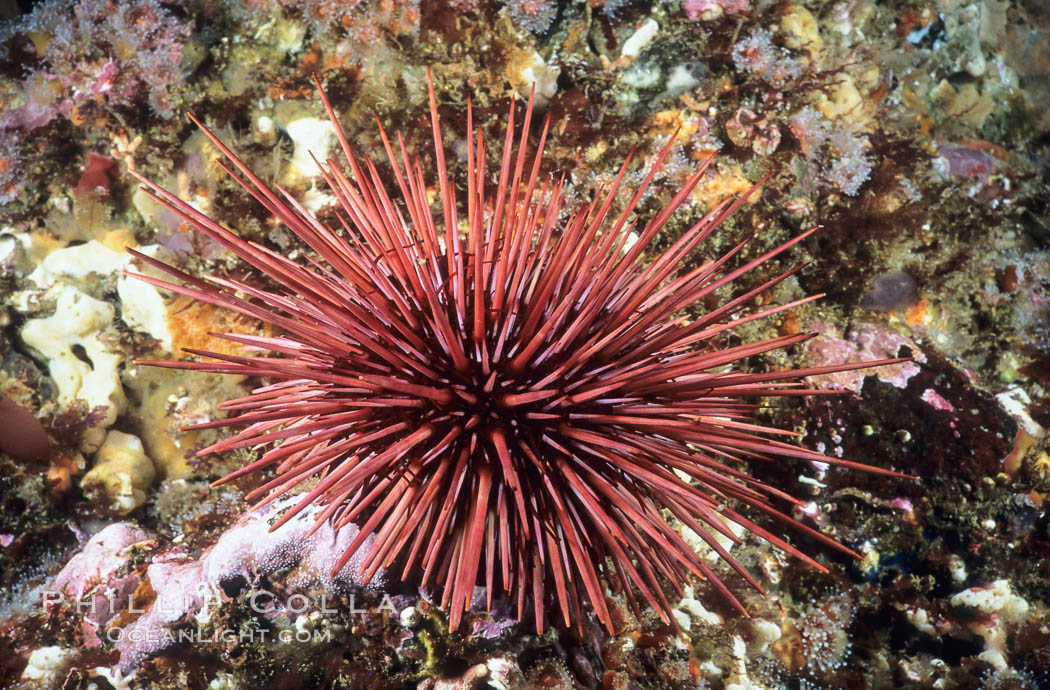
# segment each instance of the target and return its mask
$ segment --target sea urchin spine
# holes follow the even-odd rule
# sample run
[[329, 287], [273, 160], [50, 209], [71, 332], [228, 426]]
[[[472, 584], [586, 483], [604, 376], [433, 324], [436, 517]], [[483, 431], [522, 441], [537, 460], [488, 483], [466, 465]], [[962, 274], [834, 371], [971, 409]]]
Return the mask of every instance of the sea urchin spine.
[[220, 277], [197, 278], [135, 251], [138, 260], [178, 278], [178, 284], [138, 275], [152, 284], [278, 327], [283, 335], [214, 334], [245, 347], [245, 356], [185, 350], [217, 361], [144, 362], [151, 365], [267, 378], [271, 383], [220, 407], [234, 416], [190, 428], [233, 427], [240, 431], [199, 453], [265, 446], [263, 456], [216, 483], [272, 468], [274, 477], [248, 495], [263, 505], [313, 477], [318, 481], [274, 527], [313, 503], [323, 507], [317, 522], [361, 523], [337, 570], [372, 536], [376, 537], [361, 562], [363, 580], [393, 565], [438, 589], [456, 629], [478, 583], [486, 587], [489, 605], [499, 587], [516, 595], [520, 618], [531, 595], [538, 632], [543, 630], [547, 599], [556, 600], [564, 624], [581, 621], [587, 601], [599, 621], [612, 631], [604, 587], [620, 589], [639, 612], [638, 594], [666, 620], [672, 620], [662, 581], [679, 590], [690, 574], [703, 577], [742, 612], [743, 606], [665, 518], [665, 511], [695, 532], [750, 584], [760, 587], [715, 536], [738, 542], [726, 519], [820, 569], [818, 563], [732, 507], [745, 505], [835, 549], [851, 551], [776, 509], [772, 500], [798, 501], [732, 467], [739, 461], [780, 456], [871, 469], [776, 440], [796, 434], [752, 422], [757, 397], [818, 394], [798, 382], [805, 376], [882, 364], [877, 362], [747, 374], [731, 366], [748, 357], [801, 343], [810, 335], [792, 335], [727, 347], [722, 336], [743, 323], [796, 307], [819, 295], [741, 317], [756, 296], [798, 271], [798, 267], [739, 294], [691, 321], [683, 309], [704, 300], [805, 238], [808, 232], [736, 268], [727, 268], [748, 242], [685, 273], [682, 263], [742, 201], [720, 203], [662, 253], [648, 260], [644, 252], [703, 175], [706, 162], [630, 243], [637, 205], [673, 145], [669, 141], [623, 209], [613, 213], [629, 158], [607, 191], [563, 217], [565, 180], [541, 179], [540, 163], [549, 117], [530, 156], [532, 99], [525, 110], [521, 136], [515, 147], [515, 106], [510, 107], [498, 179], [491, 187], [484, 167], [486, 143], [467, 106], [466, 216], [463, 223], [446, 167], [433, 85], [428, 89], [441, 216], [432, 214], [421, 163], [379, 129], [400, 199], [389, 196], [374, 162], [356, 158], [318, 81], [351, 175], [330, 159], [321, 172], [338, 202], [339, 230], [322, 223], [281, 187], [269, 188], [210, 131], [194, 119], [228, 161], [222, 167], [313, 251], [296, 262], [258, 243], [247, 241], [132, 170], [150, 196], [279, 285], [271, 290]]

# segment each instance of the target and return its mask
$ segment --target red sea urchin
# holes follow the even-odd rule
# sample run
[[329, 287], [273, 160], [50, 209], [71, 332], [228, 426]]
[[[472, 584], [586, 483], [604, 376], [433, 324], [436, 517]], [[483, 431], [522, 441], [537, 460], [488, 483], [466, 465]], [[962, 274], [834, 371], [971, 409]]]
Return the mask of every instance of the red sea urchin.
[[498, 587], [517, 595], [519, 619], [531, 594], [538, 631], [543, 631], [545, 603], [555, 600], [566, 625], [581, 621], [585, 603], [611, 631], [603, 583], [623, 591], [637, 612], [637, 593], [667, 621], [671, 608], [660, 582], [679, 589], [690, 574], [704, 577], [742, 612], [742, 605], [668, 522], [665, 512], [692, 529], [746, 581], [760, 587], [714, 536], [736, 540], [725, 518], [820, 569], [820, 565], [731, 506], [745, 505], [834, 548], [853, 552], [777, 510], [771, 500], [792, 498], [732, 467], [739, 461], [775, 455], [870, 469], [775, 440], [793, 433], [752, 423], [756, 397], [812, 394], [797, 382], [806, 375], [871, 366], [880, 362], [747, 374], [731, 367], [746, 357], [804, 342], [805, 333], [724, 348], [721, 337], [738, 325], [808, 302], [816, 296], [746, 316], [738, 315], [759, 294], [793, 274], [798, 267], [739, 294], [691, 321], [682, 311], [798, 243], [805, 234], [732, 270], [726, 267], [747, 243], [681, 275], [678, 266], [742, 201], [721, 203], [651, 262], [643, 252], [698, 182], [705, 163], [629, 245], [637, 203], [672, 146], [665, 147], [622, 212], [612, 213], [627, 161], [608, 191], [569, 214], [563, 224], [563, 180], [540, 182], [540, 159], [550, 119], [529, 156], [531, 98], [516, 148], [511, 104], [499, 178], [493, 187], [484, 174], [485, 143], [467, 107], [466, 217], [461, 221], [446, 167], [432, 83], [429, 96], [441, 210], [439, 220], [431, 212], [422, 167], [397, 136], [397, 151], [379, 126], [400, 199], [389, 197], [375, 163], [355, 158], [326, 96], [320, 91], [352, 176], [330, 159], [322, 173], [337, 201], [341, 231], [322, 224], [282, 189], [271, 190], [209, 130], [195, 121], [228, 160], [222, 167], [313, 251], [303, 260], [293, 261], [260, 244], [244, 240], [134, 171], [150, 196], [280, 285], [270, 290], [219, 277], [197, 278], [135, 251], [136, 258], [179, 279], [181, 285], [138, 275], [150, 284], [260, 320], [284, 331], [278, 338], [229, 333], [217, 336], [246, 347], [245, 357], [186, 349], [215, 362], [144, 362], [158, 366], [264, 377], [271, 383], [221, 406], [235, 416], [192, 427], [244, 427], [201, 453], [267, 446], [261, 458], [219, 481], [274, 467], [274, 477], [248, 495], [264, 504], [316, 476], [318, 481], [274, 528], [313, 503], [324, 507], [317, 520], [362, 524], [337, 569], [374, 533], [375, 541], [361, 562], [363, 580], [394, 564], [439, 590], [455, 629], [480, 582], [491, 597]]

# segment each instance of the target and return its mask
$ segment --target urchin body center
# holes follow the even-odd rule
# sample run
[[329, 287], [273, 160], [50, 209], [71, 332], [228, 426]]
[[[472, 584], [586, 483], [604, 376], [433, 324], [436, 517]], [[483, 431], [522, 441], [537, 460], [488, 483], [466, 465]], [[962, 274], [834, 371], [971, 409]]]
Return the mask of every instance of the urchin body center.
[[502, 429], [506, 435], [511, 436], [517, 431], [535, 427], [541, 422], [557, 419], [563, 416], [554, 410], [558, 396], [564, 397], [559, 391], [550, 390], [537, 397], [533, 381], [521, 377], [493, 372], [488, 377], [474, 376], [470, 383], [449, 384], [452, 392], [451, 401], [446, 405], [436, 402], [430, 413], [430, 421], [437, 423], [446, 422], [484, 438], [488, 437], [493, 429]]

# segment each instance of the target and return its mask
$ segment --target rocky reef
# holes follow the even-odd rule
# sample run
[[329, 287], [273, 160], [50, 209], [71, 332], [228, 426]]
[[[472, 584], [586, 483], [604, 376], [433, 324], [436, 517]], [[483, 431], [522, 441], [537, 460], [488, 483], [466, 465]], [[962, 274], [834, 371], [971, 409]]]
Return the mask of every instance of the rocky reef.
[[[1050, 688], [1050, 59], [1050, 10], [1040, 0], [828, 0], [226, 0], [0, 1], [0, 685], [12, 688], [495, 688], [678, 689], [839, 688]], [[296, 239], [221, 171], [215, 147], [182, 116], [188, 111], [209, 125], [265, 182], [279, 184], [324, 221], [340, 222], [316, 164], [338, 145], [310, 79], [319, 75], [357, 152], [381, 160], [375, 117], [433, 170], [426, 97], [427, 67], [436, 85], [451, 181], [465, 189], [467, 97], [488, 141], [501, 141], [508, 104], [534, 93], [538, 110], [552, 119], [543, 172], [566, 175], [569, 203], [586, 204], [633, 157], [625, 178], [637, 184], [665, 144], [672, 151], [642, 203], [643, 215], [661, 211], [702, 161], [713, 155], [708, 173], [656, 242], [666, 248], [718, 203], [763, 184], [688, 263], [697, 266], [753, 233], [745, 261], [816, 225], [821, 230], [762, 269], [769, 277], [799, 262], [806, 268], [755, 299], [755, 308], [824, 293], [825, 298], [740, 327], [755, 338], [814, 332], [804, 345], [751, 358], [753, 371], [910, 356], [892, 367], [813, 377], [812, 386], [843, 394], [782, 400], [760, 410], [760, 422], [798, 432], [805, 448], [919, 477], [906, 481], [809, 462], [752, 463], [747, 471], [799, 499], [794, 515], [862, 555], [856, 561], [801, 538], [792, 542], [829, 569], [818, 573], [747, 533], [731, 552], [767, 589], [758, 594], [694, 533], [668, 517], [749, 609], [745, 619], [698, 578], [674, 607], [677, 630], [609, 589], [614, 635], [595, 626], [542, 633], [515, 618], [516, 605], [477, 589], [475, 610], [454, 633], [432, 593], [392, 575], [361, 584], [355, 561], [330, 573], [354, 529], [309, 531], [309, 514], [269, 531], [287, 503], [249, 510], [241, 497], [265, 480], [247, 477], [217, 489], [209, 483], [254, 459], [257, 450], [195, 456], [218, 437], [214, 430], [179, 430], [220, 415], [219, 402], [245, 394], [257, 381], [146, 367], [135, 360], [180, 357], [183, 348], [222, 348], [208, 333], [238, 330], [272, 336], [239, 316], [168, 293], [122, 273], [154, 270], [125, 252], [128, 247], [198, 274], [257, 282], [221, 245], [197, 234], [139, 190], [127, 171], [137, 170], [245, 237], [285, 254], [301, 251]]]

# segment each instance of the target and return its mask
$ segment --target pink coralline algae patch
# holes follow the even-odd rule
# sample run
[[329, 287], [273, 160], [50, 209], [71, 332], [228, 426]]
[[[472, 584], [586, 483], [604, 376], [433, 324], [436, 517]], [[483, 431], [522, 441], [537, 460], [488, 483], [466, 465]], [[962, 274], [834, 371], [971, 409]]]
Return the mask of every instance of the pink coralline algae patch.
[[[285, 609], [284, 600], [299, 588], [316, 587], [332, 592], [343, 592], [360, 583], [360, 556], [352, 558], [337, 574], [330, 571], [359, 531], [351, 524], [336, 533], [328, 522], [307, 538], [319, 508], [307, 509], [271, 533], [270, 527], [298, 498], [289, 497], [242, 516], [197, 560], [190, 560], [177, 551], [155, 559], [147, 571], [147, 578], [157, 597], [143, 615], [126, 628], [116, 647], [121, 652], [120, 669], [125, 673], [132, 671], [142, 660], [162, 651], [175, 641], [169, 631], [173, 625], [200, 613], [204, 607], [215, 605], [220, 583], [242, 576], [253, 587], [265, 574], [270, 582], [268, 589], [276, 598], [273, 612], [278, 613]], [[385, 575], [380, 570], [369, 584], [381, 588]], [[368, 538], [357, 553], [366, 554], [374, 539]]]
[[903, 356], [902, 349], [911, 353], [915, 361], [879, 367], [875, 369], [840, 372], [809, 377], [810, 384], [823, 389], [860, 391], [865, 377], [871, 375], [898, 388], [905, 388], [909, 379], [919, 373], [918, 363], [924, 363], [927, 359], [912, 340], [886, 327], [871, 323], [862, 323], [854, 327], [845, 338], [832, 326], [822, 321], [815, 321], [809, 328], [821, 334], [806, 343], [805, 349], [807, 361], [821, 365], [845, 364]]
[[[144, 572], [129, 568], [130, 547], [154, 538], [154, 534], [126, 523], [110, 525], [90, 540], [58, 575], [52, 589], [61, 594], [83, 619], [81, 626], [89, 646], [99, 646], [101, 637], [112, 641], [120, 653], [119, 670], [125, 675], [135, 670], [142, 661], [162, 651], [178, 640], [175, 628], [203, 615], [205, 609], [228, 599], [220, 585], [243, 577], [249, 590], [266, 577], [268, 591], [273, 595], [273, 615], [288, 611], [287, 600], [295, 591], [311, 587], [336, 594], [360, 585], [360, 556], [353, 558], [333, 576], [332, 569], [357, 534], [357, 526], [349, 525], [336, 532], [327, 521], [311, 536], [307, 535], [320, 508], [308, 509], [271, 533], [268, 529], [297, 499], [290, 497], [242, 516], [209, 548], [194, 560], [179, 548], [156, 554]], [[141, 603], [135, 594], [140, 585], [147, 586], [155, 595], [148, 604]], [[369, 586], [382, 587], [386, 574], [381, 569], [372, 579]], [[123, 612], [121, 620], [139, 616], [119, 627], [105, 627]], [[358, 552], [363, 556], [374, 541], [369, 537]], [[133, 600], [140, 611], [128, 606]]]
[[[356, 526], [348, 525], [337, 533], [327, 521], [312, 535], [306, 537], [320, 508], [307, 508], [296, 517], [273, 532], [268, 531], [281, 514], [297, 502], [298, 497], [292, 496], [276, 502], [270, 507], [257, 510], [240, 518], [202, 558], [203, 576], [206, 581], [214, 583], [240, 574], [253, 582], [258, 575], [293, 568], [282, 580], [289, 587], [321, 586], [335, 590], [361, 584], [358, 576], [361, 559], [371, 547], [373, 538], [367, 539], [353, 558], [333, 577], [330, 571], [359, 532]], [[381, 571], [370, 583], [377, 587], [382, 585], [383, 576]]]
[[102, 643], [96, 632], [128, 606], [129, 599], [141, 582], [141, 578], [129, 565], [132, 546], [153, 540], [154, 534], [129, 523], [116, 523], [106, 527], [88, 541], [84, 548], [69, 561], [56, 577], [51, 592], [70, 601], [80, 602], [84, 616], [81, 627], [87, 647], [97, 647]]
[[204, 603], [203, 594], [210, 591], [201, 575], [202, 565], [200, 561], [178, 562], [155, 562], [148, 567], [146, 577], [156, 596], [145, 613], [121, 630], [115, 646], [120, 653], [120, 670], [125, 674], [134, 670], [142, 660], [163, 650], [174, 641], [169, 634], [169, 627], [201, 609]]
[[914, 514], [914, 506], [911, 501], [905, 498], [898, 497], [890, 501], [889, 505], [892, 507], [905, 513], [910, 517]]
[[955, 410], [954, 406], [938, 393], [931, 388], [924, 391], [921, 396], [922, 400], [930, 405], [935, 409], [950, 412]]
[[81, 551], [75, 555], [57, 575], [54, 584], [54, 590], [60, 591], [73, 598], [78, 598], [93, 591], [101, 585], [110, 583], [110, 578], [118, 572], [127, 563], [131, 546], [153, 539], [153, 534], [130, 523], [116, 523], [108, 526], [99, 532], [87, 542]]

